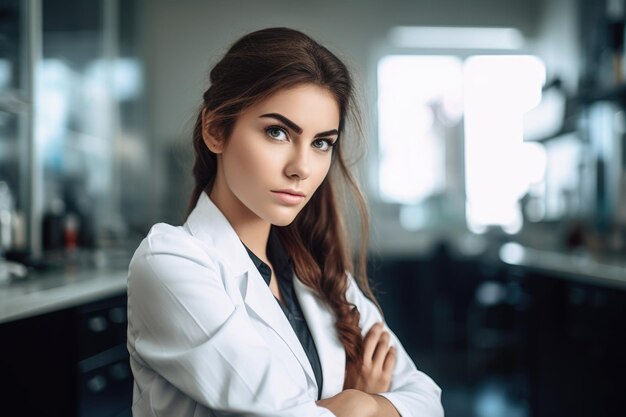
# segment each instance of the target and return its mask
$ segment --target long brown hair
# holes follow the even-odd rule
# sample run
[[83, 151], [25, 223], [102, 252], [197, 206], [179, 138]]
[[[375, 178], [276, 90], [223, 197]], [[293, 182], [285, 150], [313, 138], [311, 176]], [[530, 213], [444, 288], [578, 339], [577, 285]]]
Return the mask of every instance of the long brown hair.
[[[364, 197], [350, 171], [341, 146], [347, 119], [350, 114], [359, 138], [364, 136], [351, 76], [343, 62], [327, 49], [305, 34], [289, 28], [278, 27], [259, 30], [248, 34], [237, 40], [210, 72], [210, 87], [203, 93], [203, 103], [198, 114], [193, 133], [193, 143], [195, 154], [193, 173], [195, 184], [189, 204], [188, 213], [194, 208], [202, 191], [210, 192], [216, 175], [217, 159], [204, 143], [202, 136], [202, 110], [211, 114], [209, 128], [216, 137], [226, 139], [230, 136], [237, 117], [242, 111], [268, 97], [279, 90], [310, 83], [326, 88], [335, 96], [340, 109], [339, 139], [334, 147], [330, 172], [309, 201], [290, 225], [276, 228], [294, 264], [296, 275], [304, 284], [317, 291], [334, 313], [336, 330], [346, 353], [346, 376], [354, 375], [362, 365], [363, 341], [359, 324], [360, 313], [345, 297], [348, 284], [346, 272], [352, 273], [362, 291], [380, 309], [369, 286], [366, 271], [366, 259], [368, 228], [368, 214]], [[361, 231], [358, 270], [354, 273], [354, 264], [342, 214], [347, 200], [338, 201], [345, 195], [345, 188], [351, 191], [352, 201], [360, 216]]]

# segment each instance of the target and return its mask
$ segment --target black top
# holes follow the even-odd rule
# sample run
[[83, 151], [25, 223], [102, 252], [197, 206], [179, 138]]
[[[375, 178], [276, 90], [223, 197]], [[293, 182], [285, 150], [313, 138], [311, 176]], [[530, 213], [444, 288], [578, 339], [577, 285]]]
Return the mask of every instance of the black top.
[[[321, 399], [321, 393], [323, 380], [318, 353], [309, 329], [303, 314], [293, 286], [293, 265], [273, 227], [271, 227], [267, 247], [267, 255], [274, 269], [284, 304], [276, 299], [294, 330], [304, 349], [314, 372], [318, 387], [318, 399]], [[260, 259], [249, 249], [244, 245], [250, 257], [267, 284], [269, 286], [271, 278], [271, 270], [269, 266]]]

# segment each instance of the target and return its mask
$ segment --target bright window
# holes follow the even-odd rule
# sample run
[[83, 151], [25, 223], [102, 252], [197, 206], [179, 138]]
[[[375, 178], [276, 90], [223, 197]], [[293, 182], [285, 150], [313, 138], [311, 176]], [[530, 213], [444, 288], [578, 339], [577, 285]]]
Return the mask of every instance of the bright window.
[[445, 171], [445, 148], [441, 136], [446, 117], [453, 118], [459, 113], [462, 103], [461, 91], [462, 85], [462, 62], [459, 58], [451, 56], [403, 56], [387, 56], [378, 63], [378, 83], [379, 87], [378, 104], [379, 130], [379, 182], [381, 199], [388, 202], [415, 203], [439, 191], [443, 190], [446, 184]]
[[545, 67], [537, 57], [526, 55], [477, 55], [464, 59], [455, 56], [389, 55], [378, 61], [379, 164], [378, 179], [380, 197], [384, 201], [416, 206], [426, 199], [445, 190], [447, 184], [445, 135], [450, 133], [448, 127], [456, 123], [463, 117], [464, 142], [465, 214], [468, 227], [478, 233], [495, 224], [512, 234], [523, 226], [519, 200], [533, 184], [541, 180], [545, 172], [546, 157], [543, 148], [535, 143], [523, 143], [523, 115], [541, 101], [541, 88], [545, 81]]

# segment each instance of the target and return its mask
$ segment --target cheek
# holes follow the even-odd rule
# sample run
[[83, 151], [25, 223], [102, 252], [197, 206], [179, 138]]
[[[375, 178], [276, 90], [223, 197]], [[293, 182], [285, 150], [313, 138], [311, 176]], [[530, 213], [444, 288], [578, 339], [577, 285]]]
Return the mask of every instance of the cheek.
[[331, 161], [330, 157], [323, 159], [320, 164], [319, 170], [318, 185], [324, 180], [329, 173], [331, 165]]
[[237, 189], [244, 189], [248, 190], [258, 188], [258, 183], [262, 181], [269, 173], [272, 162], [271, 157], [277, 157], [270, 152], [269, 153], [267, 147], [263, 147], [260, 138], [250, 137], [244, 137], [232, 142], [232, 146], [224, 153], [224, 163], [225, 173], [230, 186]]
[[249, 176], [254, 176], [256, 172], [260, 171], [262, 164], [260, 156], [255, 150], [248, 147], [238, 150], [234, 158], [236, 167], [243, 174]]
[[320, 159], [316, 165], [313, 175], [309, 179], [311, 184], [312, 190], [311, 188], [311, 193], [315, 192], [320, 187], [327, 175], [329, 175], [330, 165], [330, 159]]

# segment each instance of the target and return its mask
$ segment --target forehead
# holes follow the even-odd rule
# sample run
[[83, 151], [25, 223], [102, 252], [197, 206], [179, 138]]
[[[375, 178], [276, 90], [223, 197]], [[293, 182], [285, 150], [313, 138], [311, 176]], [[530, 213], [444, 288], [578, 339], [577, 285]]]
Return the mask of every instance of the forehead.
[[292, 88], [279, 90], [264, 100], [247, 109], [242, 116], [250, 118], [256, 118], [267, 113], [279, 113], [296, 123], [306, 132], [310, 130], [315, 132], [323, 130], [338, 129], [340, 115], [339, 104], [331, 91], [326, 88], [311, 84], [304, 84]]

